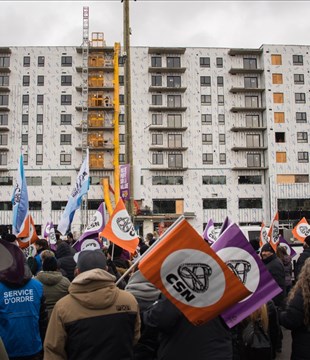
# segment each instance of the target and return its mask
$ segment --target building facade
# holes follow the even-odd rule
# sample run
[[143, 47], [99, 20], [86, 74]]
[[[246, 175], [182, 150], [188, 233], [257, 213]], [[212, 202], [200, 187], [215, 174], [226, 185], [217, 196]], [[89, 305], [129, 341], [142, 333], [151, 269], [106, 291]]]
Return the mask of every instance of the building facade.
[[[304, 216], [310, 221], [309, 149], [310, 117], [309, 105], [310, 101], [310, 46], [278, 45], [263, 45], [259, 49], [131, 47], [131, 91], [133, 162], [134, 172], [135, 224], [140, 233], [162, 230], [183, 214], [200, 233], [210, 217], [219, 227], [227, 215], [241, 225], [269, 223], [278, 210], [282, 226], [291, 227]], [[20, 152], [24, 154], [30, 209], [39, 233], [49, 219], [57, 224], [74, 184], [86, 147], [90, 150], [91, 184], [86, 208], [90, 217], [103, 199], [103, 179], [108, 179], [112, 188], [116, 187], [119, 165], [126, 162], [125, 146], [124, 77], [123, 64], [126, 59], [116, 45], [107, 47], [100, 35], [86, 47], [0, 47], [0, 224], [8, 228], [12, 222], [11, 199]], [[72, 230], [79, 232], [81, 223], [86, 221], [82, 211], [77, 211]]]

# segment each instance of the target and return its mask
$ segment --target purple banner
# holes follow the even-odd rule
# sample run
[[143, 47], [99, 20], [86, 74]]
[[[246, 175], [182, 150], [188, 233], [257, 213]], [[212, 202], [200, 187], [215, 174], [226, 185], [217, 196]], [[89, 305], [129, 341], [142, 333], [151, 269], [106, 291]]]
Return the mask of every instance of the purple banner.
[[216, 237], [213, 220], [211, 219], [210, 218], [203, 233], [203, 239], [207, 241], [209, 245], [211, 245], [216, 241]]
[[298, 254], [295, 251], [284, 238], [280, 235], [279, 238], [279, 246], [282, 246], [286, 248], [287, 252], [288, 255], [292, 258], [296, 255]]
[[232, 222], [229, 218], [227, 215], [223, 223], [219, 233], [219, 237], [232, 223]]
[[212, 248], [218, 255], [252, 293], [250, 296], [234, 305], [221, 314], [222, 318], [230, 328], [234, 326], [244, 319], [260, 307], [282, 291], [270, 274], [253, 248], [240, 229], [236, 224], [231, 224], [212, 246]]
[[130, 200], [130, 190], [129, 186], [130, 180], [130, 165], [128, 164], [123, 164], [125, 165], [120, 165], [120, 195], [123, 200]]

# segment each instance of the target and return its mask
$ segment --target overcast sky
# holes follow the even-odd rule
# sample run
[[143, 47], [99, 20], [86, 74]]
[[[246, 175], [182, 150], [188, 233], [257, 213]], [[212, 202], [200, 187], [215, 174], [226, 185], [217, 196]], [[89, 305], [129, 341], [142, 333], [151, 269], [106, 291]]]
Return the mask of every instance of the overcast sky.
[[[264, 44], [283, 44], [310, 45], [310, 2], [306, 1], [191, 1], [138, 0], [130, 2], [130, 26], [132, 31], [131, 46], [173, 46], [196, 47], [258, 47]], [[81, 45], [83, 33], [83, 6], [89, 6], [89, 26], [90, 32], [103, 32], [108, 46], [112, 46], [116, 42], [123, 44], [123, 5], [120, 0], [92, 1], [0, 1], [0, 46], [50, 46]]]

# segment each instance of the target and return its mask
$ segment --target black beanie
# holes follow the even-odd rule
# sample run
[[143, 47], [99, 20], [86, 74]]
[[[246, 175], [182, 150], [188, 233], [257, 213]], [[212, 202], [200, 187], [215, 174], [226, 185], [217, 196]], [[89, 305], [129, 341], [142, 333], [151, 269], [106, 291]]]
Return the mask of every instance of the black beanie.
[[43, 271], [57, 271], [58, 267], [56, 258], [53, 256], [49, 256], [44, 259], [42, 266]]

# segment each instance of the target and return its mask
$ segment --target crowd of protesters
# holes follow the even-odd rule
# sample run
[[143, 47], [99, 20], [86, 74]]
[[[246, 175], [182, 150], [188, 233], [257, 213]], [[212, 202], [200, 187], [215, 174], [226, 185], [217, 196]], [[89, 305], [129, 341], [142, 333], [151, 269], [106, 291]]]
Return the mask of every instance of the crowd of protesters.
[[[310, 235], [305, 239], [303, 252], [298, 259], [294, 273], [292, 269], [292, 260], [284, 248], [279, 246], [276, 253], [268, 243], [258, 251], [262, 261], [282, 290], [277, 296], [262, 306], [233, 328], [229, 329], [220, 316], [200, 326], [195, 326], [151, 283], [144, 278], [137, 267], [131, 266], [156, 240], [151, 232], [139, 242], [137, 253], [133, 256], [115, 244], [100, 250], [85, 250], [77, 254], [73, 248], [74, 240], [71, 232], [66, 240], [61, 239], [60, 234], [56, 234], [57, 245], [52, 251], [46, 239], [39, 239], [34, 245], [36, 254], [27, 258], [17, 244], [13, 235], [3, 233], [0, 243], [0, 359], [19, 360], [141, 360], [187, 359], [200, 360], [235, 360], [276, 359], [278, 353], [282, 351], [282, 326], [292, 331], [292, 353], [287, 355], [293, 360], [310, 360], [310, 258]], [[258, 347], [248, 345], [247, 335], [253, 328], [259, 328], [265, 342]]]

